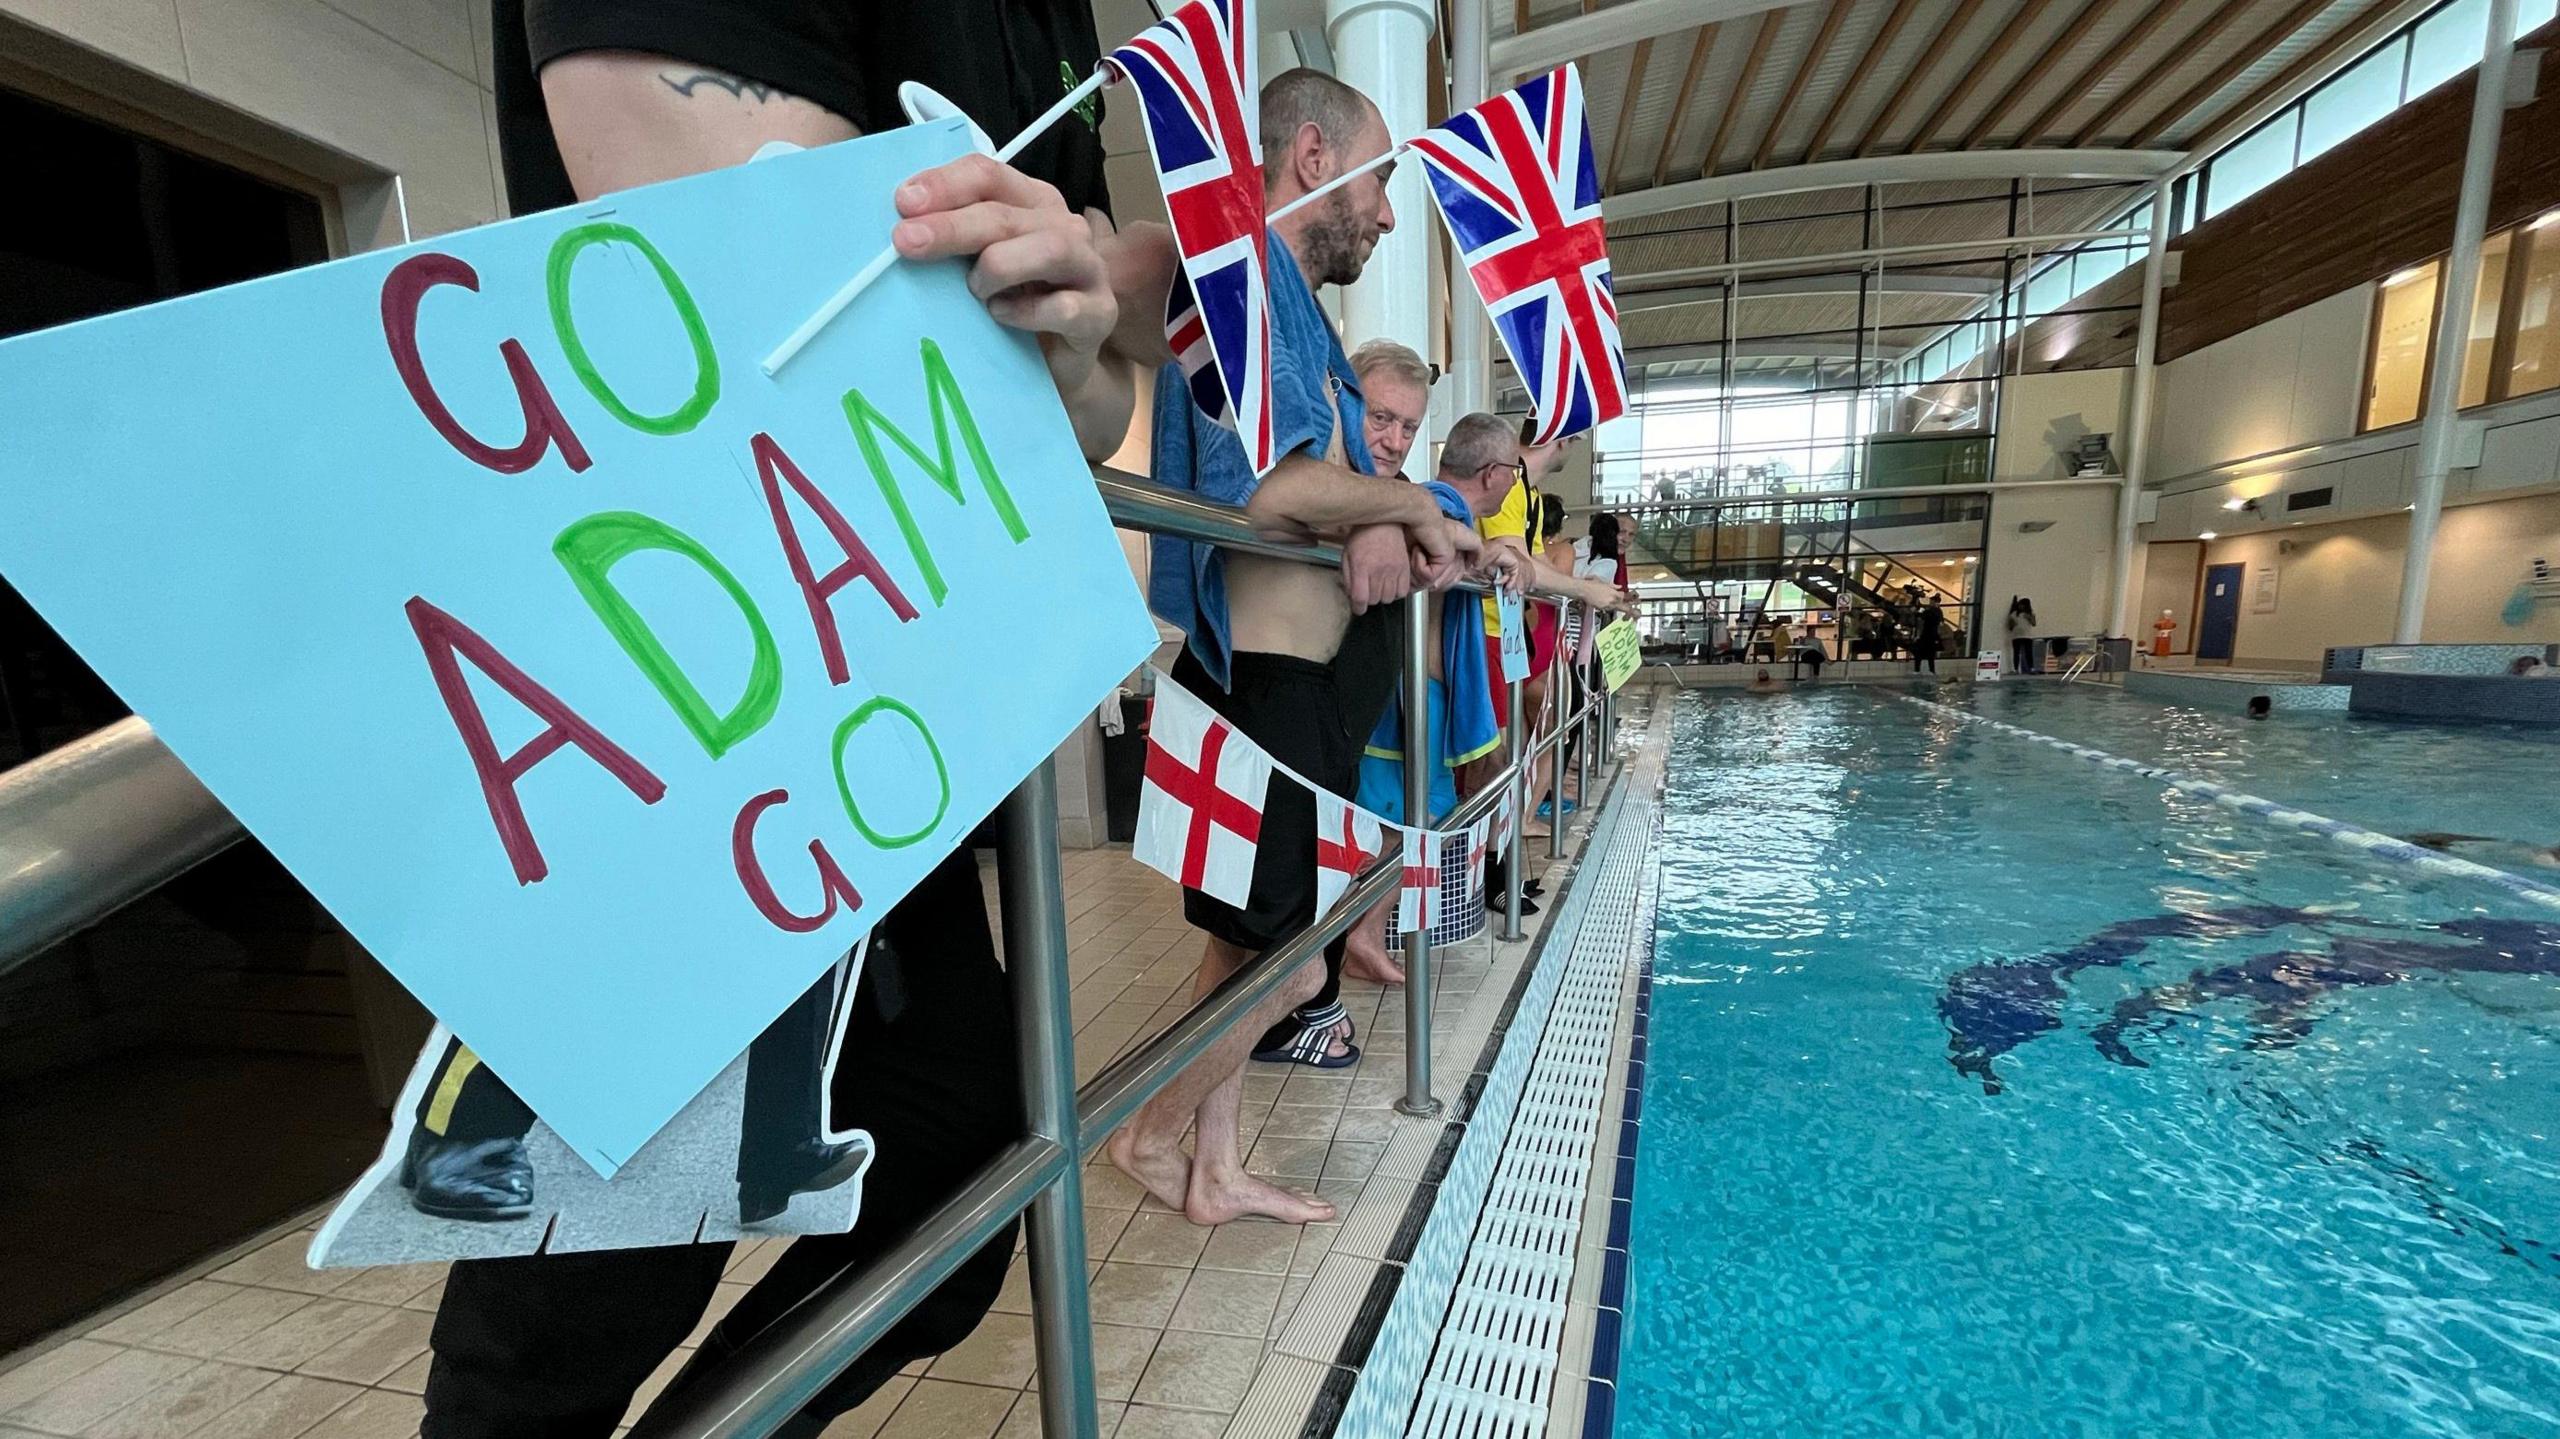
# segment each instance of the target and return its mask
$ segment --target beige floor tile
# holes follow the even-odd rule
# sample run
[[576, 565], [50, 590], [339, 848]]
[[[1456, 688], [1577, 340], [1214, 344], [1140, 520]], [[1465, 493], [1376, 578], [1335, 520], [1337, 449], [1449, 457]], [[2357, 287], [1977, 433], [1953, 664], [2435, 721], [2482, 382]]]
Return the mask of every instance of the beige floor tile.
[[1247, 1169], [1257, 1174], [1283, 1180], [1309, 1181], [1320, 1176], [1329, 1143], [1326, 1139], [1286, 1139], [1276, 1137], [1255, 1142], [1246, 1160]]
[[1284, 1331], [1311, 1282], [1311, 1276], [1294, 1274], [1283, 1281], [1283, 1285], [1270, 1327], [1266, 1332], [1266, 1339], [1275, 1340]]
[[414, 1439], [426, 1410], [421, 1397], [384, 1390], [365, 1390], [343, 1407], [328, 1416], [298, 1439]]
[[1011, 1264], [992, 1308], [996, 1314], [1029, 1315], [1032, 1311], [1032, 1297], [1028, 1273], [1028, 1261], [1026, 1256], [1017, 1253]]
[[354, 1270], [312, 1270], [305, 1261], [312, 1236], [300, 1230], [275, 1240], [215, 1272], [211, 1277], [225, 1282], [256, 1285], [316, 1295], [329, 1294], [348, 1281]]
[[1225, 1431], [1229, 1416], [1225, 1414], [1138, 1404], [1132, 1404], [1126, 1412], [1113, 1439], [1218, 1439]]
[[1261, 1340], [1176, 1330], [1165, 1333], [1133, 1396], [1138, 1403], [1231, 1413], [1249, 1388], [1262, 1353]]
[[281, 1323], [297, 1311], [315, 1302], [310, 1296], [258, 1288], [241, 1288], [208, 1308], [166, 1329], [150, 1341], [152, 1346], [207, 1358]]
[[1267, 1222], [1241, 1221], [1219, 1227], [1208, 1241], [1197, 1262], [1199, 1267], [1278, 1275], [1286, 1272], [1299, 1239], [1300, 1227]]
[[296, 1367], [297, 1372], [366, 1385], [379, 1384], [396, 1371], [425, 1355], [434, 1317], [414, 1310], [388, 1309], [370, 1323]]
[[788, 1239], [774, 1238], [739, 1244], [731, 1263], [723, 1277], [726, 1281], [750, 1285], [762, 1279], [788, 1246]]
[[34, 1400], [54, 1388], [124, 1352], [120, 1346], [88, 1339], [72, 1339], [0, 1372], [0, 1416]]
[[197, 1367], [199, 1361], [183, 1356], [129, 1348], [45, 1391], [42, 1395], [9, 1411], [8, 1420], [60, 1434], [77, 1434], [97, 1424], [120, 1409], [141, 1400]]
[[989, 1314], [967, 1338], [935, 1360], [928, 1372], [933, 1379], [1017, 1389], [1027, 1386], [1036, 1365], [1032, 1323], [1026, 1315]]
[[280, 1370], [294, 1370], [331, 1348], [366, 1329], [392, 1311], [386, 1306], [358, 1304], [332, 1298], [317, 1299], [257, 1332], [243, 1336], [218, 1351], [215, 1357]]
[[1105, 1161], [1087, 1165], [1083, 1173], [1084, 1201], [1088, 1209], [1103, 1208], [1135, 1210], [1145, 1196], [1144, 1187]]
[[1342, 1110], [1328, 1105], [1276, 1104], [1265, 1119], [1261, 1132], [1265, 1139], [1325, 1139], [1333, 1136]]
[[276, 1381], [279, 1376], [271, 1371], [206, 1361], [84, 1431], [83, 1439], [177, 1439], [190, 1434]]
[[434, 1359], [434, 1354], [430, 1351], [421, 1353], [380, 1382], [379, 1386], [401, 1392], [423, 1394]]
[[699, 1347], [707, 1338], [711, 1331], [746, 1294], [752, 1287], [751, 1283], [725, 1278], [715, 1287], [715, 1292], [694, 1328], [683, 1342], [683, 1347]]
[[1086, 1253], [1089, 1258], [1109, 1257], [1122, 1239], [1132, 1217], [1131, 1212], [1126, 1210], [1089, 1208], [1085, 1211]]
[[1107, 1257], [1120, 1261], [1189, 1267], [1199, 1262], [1212, 1232], [1179, 1215], [1144, 1213], [1132, 1216]]
[[1332, 1133], [1335, 1142], [1387, 1142], [1397, 1131], [1400, 1120], [1393, 1110], [1364, 1109], [1345, 1109]]
[[861, 1405], [837, 1418], [821, 1435], [819, 1439], [874, 1439], [916, 1382], [903, 1376], [893, 1376]]
[[1018, 1397], [1017, 1391], [954, 1383], [927, 1378], [917, 1382], [880, 1432], [882, 1439], [990, 1439]]
[[285, 1374], [216, 1418], [188, 1439], [295, 1439], [367, 1391], [351, 1385]]
[[1303, 1278], [1312, 1275], [1330, 1249], [1341, 1228], [1340, 1223], [1307, 1225], [1302, 1229], [1298, 1243], [1290, 1259], [1287, 1272], [1291, 1278]]
[[335, 1298], [394, 1305], [403, 1304], [444, 1280], [447, 1266], [439, 1263], [373, 1267], [349, 1271], [351, 1277], [332, 1292]]
[[1163, 1327], [1180, 1299], [1186, 1282], [1184, 1269], [1149, 1264], [1105, 1262], [1092, 1282], [1090, 1293], [1092, 1312], [1095, 1322]]
[[626, 1409], [623, 1422], [629, 1425], [637, 1420], [691, 1360], [694, 1351], [680, 1348], [666, 1357], [642, 1382], [635, 1391]]
[[1325, 1180], [1343, 1179], [1366, 1180], [1375, 1169], [1385, 1146], [1384, 1142], [1336, 1140], [1331, 1146], [1324, 1161], [1322, 1176]]
[[439, 1308], [445, 1289], [445, 1280], [439, 1279], [423, 1290], [403, 1302], [402, 1307], [433, 1313]]
[[1283, 1284], [1282, 1276], [1234, 1271], [1203, 1269], [1194, 1272], [1170, 1319], [1169, 1328], [1258, 1338], [1267, 1331]]
[[[1128, 1401], [1161, 1339], [1161, 1332], [1153, 1326], [1132, 1326], [1097, 1322], [1093, 1327], [1097, 1395], [1100, 1400], [1117, 1402]], [[1036, 1377], [1030, 1389], [1039, 1389]]]
[[87, 1331], [88, 1339], [113, 1343], [141, 1344], [236, 1292], [237, 1287], [211, 1280], [194, 1280], [159, 1295], [145, 1303]]

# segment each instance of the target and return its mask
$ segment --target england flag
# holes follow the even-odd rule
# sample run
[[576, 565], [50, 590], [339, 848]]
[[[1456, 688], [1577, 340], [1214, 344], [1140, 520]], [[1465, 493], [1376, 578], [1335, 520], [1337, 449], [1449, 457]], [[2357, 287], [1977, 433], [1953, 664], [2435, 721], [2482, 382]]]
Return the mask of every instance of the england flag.
[[1347, 800], [1320, 790], [1315, 792], [1316, 815], [1317, 910], [1319, 917], [1330, 912], [1358, 874], [1386, 852], [1386, 822]]
[[1403, 874], [1396, 917], [1396, 930], [1406, 933], [1436, 927], [1442, 922], [1441, 858], [1447, 838], [1439, 833], [1399, 827], [1403, 846]]
[[1274, 768], [1268, 756], [1224, 719], [1164, 675], [1158, 674], [1132, 858], [1192, 889], [1239, 908], [1249, 900], [1263, 812]]

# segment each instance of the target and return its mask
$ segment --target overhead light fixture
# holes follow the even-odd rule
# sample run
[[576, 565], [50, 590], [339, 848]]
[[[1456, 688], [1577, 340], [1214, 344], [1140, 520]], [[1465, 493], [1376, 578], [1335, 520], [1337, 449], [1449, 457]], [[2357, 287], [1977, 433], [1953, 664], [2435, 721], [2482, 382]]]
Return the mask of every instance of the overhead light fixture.
[[1973, 556], [1968, 556], [1962, 561], [1967, 566], [1979, 564], [1979, 557]]
[[2251, 502], [2245, 497], [2235, 497], [2223, 503], [2222, 508], [2227, 511], [2240, 511]]
[[2206, 530], [2199, 533], [2198, 538], [2201, 540], [2210, 541], [2219, 538], [2217, 532]]
[[2422, 277], [2426, 272], [2425, 267], [2421, 266], [2408, 269], [2398, 272], [2386, 279], [2384, 283], [2384, 288], [2395, 288]]
[[2545, 230], [2556, 224], [2560, 224], [2560, 209], [2544, 214], [2535, 220], [2530, 228], [2535, 231]]

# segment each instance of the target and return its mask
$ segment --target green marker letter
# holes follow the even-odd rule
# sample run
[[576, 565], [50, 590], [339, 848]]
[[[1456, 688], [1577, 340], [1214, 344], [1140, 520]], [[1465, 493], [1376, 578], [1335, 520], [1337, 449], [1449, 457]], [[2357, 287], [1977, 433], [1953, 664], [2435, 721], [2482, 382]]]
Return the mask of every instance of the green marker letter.
[[[584, 518], [564, 530], [554, 543], [554, 553], [604, 625], [712, 757], [717, 758], [765, 725], [778, 708], [781, 685], [780, 661], [774, 639], [753, 602], [735, 577], [699, 542], [653, 517], [631, 512], [606, 512]], [[714, 579], [734, 601], [751, 631], [755, 654], [745, 693], [726, 715], [717, 714], [609, 577], [615, 563], [643, 549], [662, 550], [689, 559]]]
[[[555, 331], [572, 368], [588, 392], [610, 413], [630, 427], [656, 436], [687, 433], [709, 414], [720, 396], [719, 364], [704, 322], [688, 290], [664, 256], [635, 228], [617, 223], [595, 222], [569, 229], [554, 242], [547, 263], [548, 303]], [[667, 293], [690, 340], [698, 375], [693, 393], [679, 408], [663, 416], [640, 415], [625, 404], [604, 380], [579, 336], [571, 306], [570, 283], [572, 268], [579, 253], [591, 245], [617, 241], [635, 248], [650, 264]]]
[[[832, 757], [842, 802], [851, 822], [862, 836], [879, 849], [893, 849], [915, 844], [930, 835], [947, 812], [950, 799], [950, 785], [947, 767], [937, 744], [918, 713], [904, 703], [885, 697], [876, 697], [860, 706], [840, 724], [833, 738]], [[923, 740], [937, 780], [940, 795], [933, 813], [920, 827], [903, 834], [885, 834], [868, 823], [855, 799], [844, 766], [846, 746], [854, 734], [874, 716], [884, 712], [893, 713], [905, 719]]]
[[966, 402], [937, 343], [928, 338], [920, 344], [934, 431], [935, 454], [931, 457], [857, 390], [847, 391], [843, 404], [867, 464], [908, 545], [933, 601], [939, 608], [948, 589], [898, 485], [879, 439], [883, 432], [956, 503], [966, 504], [953, 454], [949, 422], [956, 418], [962, 444], [1000, 522], [1017, 544], [1029, 533], [994, 467]]

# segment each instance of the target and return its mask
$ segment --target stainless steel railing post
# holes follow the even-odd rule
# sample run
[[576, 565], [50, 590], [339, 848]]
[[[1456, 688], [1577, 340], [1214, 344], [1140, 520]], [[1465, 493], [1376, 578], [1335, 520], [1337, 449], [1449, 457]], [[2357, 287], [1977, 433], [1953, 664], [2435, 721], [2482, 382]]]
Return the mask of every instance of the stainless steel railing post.
[[[1407, 600], [1407, 631], [1403, 673], [1405, 822], [1425, 835], [1424, 843], [1437, 843], [1428, 833], [1435, 817], [1430, 813], [1431, 765], [1429, 695], [1430, 595], [1419, 591]], [[1406, 1092], [1395, 1107], [1407, 1115], [1426, 1116], [1438, 1113], [1441, 1105], [1431, 1092], [1431, 963], [1429, 926], [1419, 923], [1405, 936]], [[1461, 597], [1451, 603], [1476, 603], [1474, 599]]]
[[[1582, 712], [1577, 712], [1568, 722], [1581, 727], [1576, 739], [1577, 780], [1575, 793], [1578, 804], [1589, 805], [1592, 801], [1590, 790], [1593, 744]], [[1584, 691], [1584, 710], [1588, 709], [1592, 698], [1587, 692], [1591, 687], [1590, 669], [1587, 665], [1578, 670], [1577, 677], [1581, 682], [1578, 688]], [[1596, 624], [1596, 615], [1591, 622]]]
[[1507, 766], [1502, 783], [1510, 795], [1513, 816], [1510, 851], [1504, 861], [1506, 903], [1501, 931], [1503, 940], [1517, 940], [1523, 936], [1522, 920], [1525, 848], [1519, 841], [1519, 832], [1526, 820], [1533, 754], [1523, 739], [1528, 730], [1523, 683], [1515, 680], [1508, 683], [1508, 719], [1504, 747]]
[[999, 843], [999, 888], [1006, 961], [1015, 1003], [1019, 1068], [1026, 1121], [1033, 1136], [1055, 1141], [1069, 1157], [1055, 1181], [1040, 1191], [1027, 1210], [1027, 1237], [1043, 1433], [1063, 1439], [1100, 1439], [1087, 1274], [1067, 939], [1053, 763], [1045, 762], [1013, 792], [1004, 807]]
[[[1563, 761], [1562, 747], [1567, 726], [1576, 722], [1569, 697], [1573, 685], [1551, 682], [1550, 706], [1558, 742], [1556, 761], [1551, 771], [1547, 787], [1549, 816], [1548, 859], [1553, 860], [1562, 857], [1564, 828]], [[1594, 619], [1585, 605], [1583, 623], [1586, 632]], [[1566, 657], [1559, 654], [1558, 668], [1566, 668]], [[1570, 668], [1578, 670], [1578, 663]], [[1567, 601], [1569, 605], [1581, 602]]]

